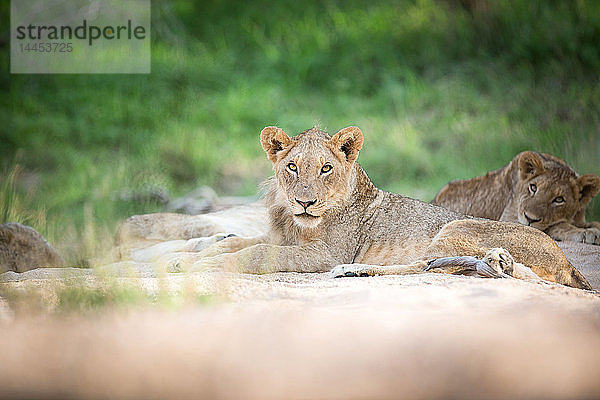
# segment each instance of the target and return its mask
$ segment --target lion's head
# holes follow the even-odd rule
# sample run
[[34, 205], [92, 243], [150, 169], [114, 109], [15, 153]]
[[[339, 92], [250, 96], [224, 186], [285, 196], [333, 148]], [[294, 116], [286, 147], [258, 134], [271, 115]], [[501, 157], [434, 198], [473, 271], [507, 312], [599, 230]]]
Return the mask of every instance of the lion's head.
[[363, 144], [363, 135], [358, 127], [348, 127], [341, 130], [332, 137], [315, 127], [290, 138], [282, 129], [270, 126], [263, 129], [260, 136], [261, 144], [273, 166], [279, 191], [279, 204], [284, 204], [293, 216], [294, 222], [301, 227], [314, 228], [321, 222], [323, 216], [346, 202], [351, 194], [352, 176], [353, 165]]
[[[520, 223], [544, 230], [551, 226], [561, 222], [575, 223], [583, 221], [586, 206], [600, 190], [600, 178], [591, 174], [579, 176], [563, 161], [551, 155], [527, 151], [518, 155], [519, 181], [514, 195], [518, 197], [518, 219]], [[580, 217], [582, 221], [575, 221]]]

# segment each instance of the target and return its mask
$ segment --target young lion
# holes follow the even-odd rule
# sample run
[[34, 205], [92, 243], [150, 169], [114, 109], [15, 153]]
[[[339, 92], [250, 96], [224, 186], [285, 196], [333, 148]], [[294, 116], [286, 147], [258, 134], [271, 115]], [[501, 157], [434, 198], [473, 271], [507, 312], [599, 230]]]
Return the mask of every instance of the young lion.
[[[231, 237], [217, 243], [218, 251], [231, 253], [218, 256], [229, 270], [249, 273], [292, 272], [324, 272], [336, 267], [332, 272], [334, 276], [360, 276], [365, 275], [422, 273], [429, 269], [452, 273], [470, 270], [484, 276], [497, 276], [501, 273], [509, 274], [513, 271], [512, 258], [544, 279], [579, 288], [591, 289], [589, 283], [568, 261], [552, 239], [539, 230], [517, 224], [474, 219], [437, 206], [377, 189], [356, 161], [363, 142], [363, 134], [358, 127], [346, 127], [331, 137], [315, 127], [291, 138], [278, 127], [265, 127], [260, 134], [261, 144], [274, 168], [275, 176], [270, 182], [266, 200], [271, 231], [260, 239]], [[465, 268], [457, 268], [453, 260], [465, 261], [463, 256], [471, 256]], [[484, 258], [483, 264], [473, 257]]]
[[569, 165], [562, 160], [549, 154], [527, 151], [519, 154], [506, 166], [483, 176], [470, 179], [453, 181], [444, 186], [431, 203], [465, 214], [501, 221], [516, 222], [534, 227], [543, 231], [556, 240], [569, 240], [591, 244], [600, 245], [600, 222], [585, 223], [585, 213], [587, 205], [600, 190], [600, 178], [591, 174], [579, 176]]

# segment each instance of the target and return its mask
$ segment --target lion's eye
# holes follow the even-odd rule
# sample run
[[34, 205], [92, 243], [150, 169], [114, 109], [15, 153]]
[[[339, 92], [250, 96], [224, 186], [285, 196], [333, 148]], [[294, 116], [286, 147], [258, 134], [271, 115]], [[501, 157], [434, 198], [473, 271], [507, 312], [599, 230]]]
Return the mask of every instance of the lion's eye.
[[291, 163], [288, 163], [287, 167], [290, 171], [295, 172], [297, 171], [297, 167], [294, 163], [290, 162]]
[[331, 165], [327, 164], [323, 166], [321, 170], [321, 173], [327, 173], [331, 171], [333, 167]]
[[560, 204], [564, 203], [565, 199], [561, 196], [554, 198], [553, 201], [555, 203]]
[[537, 186], [534, 184], [530, 184], [529, 186], [529, 190], [530, 190], [532, 194], [536, 192], [537, 190]]

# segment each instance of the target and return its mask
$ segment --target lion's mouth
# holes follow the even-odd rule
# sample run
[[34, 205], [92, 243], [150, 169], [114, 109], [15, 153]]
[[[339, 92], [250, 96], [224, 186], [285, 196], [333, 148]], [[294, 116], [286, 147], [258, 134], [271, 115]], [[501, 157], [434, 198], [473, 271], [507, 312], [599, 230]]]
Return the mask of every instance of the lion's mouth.
[[549, 226], [547, 222], [542, 220], [542, 218], [535, 218], [531, 215], [530, 215], [525, 212], [524, 211], [518, 219], [521, 224], [536, 228], [536, 229], [543, 230], [547, 229]]
[[531, 226], [540, 222], [541, 222], [541, 218], [535, 218], [530, 216], [526, 213], [524, 211], [523, 215], [527, 224], [527, 225]]
[[304, 218], [315, 219], [319, 218], [321, 217], [310, 214], [308, 212], [304, 212], [302, 213], [293, 215], [296, 217]]
[[321, 222], [321, 218], [318, 216], [313, 215], [306, 212], [305, 212], [298, 214], [294, 214], [294, 222], [302, 227], [309, 228], [314, 228]]

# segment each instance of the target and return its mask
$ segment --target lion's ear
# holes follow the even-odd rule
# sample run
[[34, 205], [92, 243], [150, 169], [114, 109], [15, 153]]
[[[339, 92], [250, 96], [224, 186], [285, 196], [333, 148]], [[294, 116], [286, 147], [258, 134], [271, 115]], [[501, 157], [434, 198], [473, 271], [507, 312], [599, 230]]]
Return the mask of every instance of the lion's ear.
[[591, 174], [586, 174], [577, 178], [577, 184], [579, 188], [581, 197], [580, 198], [580, 204], [586, 205], [597, 195], [600, 190], [600, 179], [598, 176]]
[[281, 129], [277, 127], [273, 126], [269, 126], [264, 128], [261, 132], [260, 137], [261, 144], [268, 157], [271, 162], [275, 163], [277, 160], [277, 153], [283, 150], [289, 146], [293, 143], [291, 138]]
[[340, 130], [331, 138], [330, 143], [337, 149], [338, 149], [344, 153], [348, 162], [353, 163], [357, 158], [360, 150], [363, 144], [363, 135], [361, 130], [355, 126], [351, 126]]
[[542, 172], [544, 168], [542, 159], [540, 157], [537, 153], [531, 151], [527, 151], [520, 154], [518, 164], [521, 176], [523, 180], [529, 177], [537, 175]]

